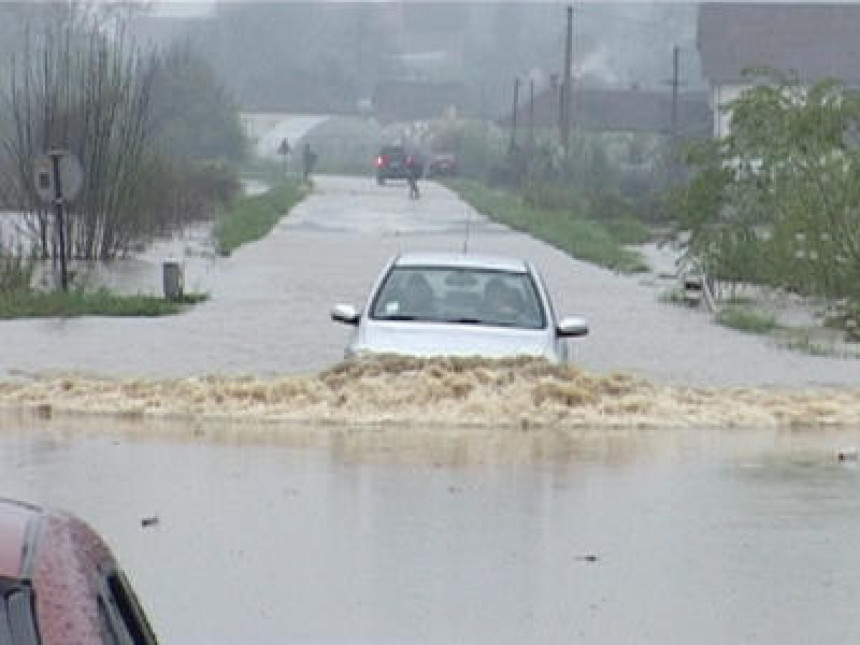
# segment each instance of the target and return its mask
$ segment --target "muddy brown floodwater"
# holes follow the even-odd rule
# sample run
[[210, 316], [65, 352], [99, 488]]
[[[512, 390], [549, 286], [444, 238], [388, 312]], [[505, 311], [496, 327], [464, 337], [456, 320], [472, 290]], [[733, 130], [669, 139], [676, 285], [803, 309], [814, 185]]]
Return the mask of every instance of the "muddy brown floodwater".
[[519, 358], [499, 360], [468, 358], [421, 359], [384, 356], [342, 362], [316, 375], [260, 378], [208, 376], [166, 379], [93, 378], [72, 375], [23, 377], [0, 383], [0, 406], [30, 411], [44, 418], [57, 413], [101, 413], [139, 419], [179, 418], [190, 420], [225, 420], [239, 423], [288, 421], [314, 424], [397, 427], [421, 425], [489, 427], [509, 430], [635, 427], [773, 427], [798, 428], [860, 426], [860, 388], [789, 390], [664, 386], [621, 373], [597, 375], [571, 365], [553, 366], [540, 359]]
[[[152, 247], [135, 259], [108, 267], [91, 278], [121, 291], [160, 293], [162, 259], [182, 258], [189, 290], [209, 292], [212, 298], [183, 315], [152, 320], [89, 319], [0, 321], [0, 494], [70, 509], [104, 533], [132, 578], [163, 642], [201, 645], [330, 642], [632, 643], [857, 642], [860, 558], [860, 471], [855, 460], [860, 442], [860, 362], [788, 352], [769, 341], [718, 327], [704, 314], [659, 302], [659, 277], [624, 277], [572, 259], [550, 247], [482, 219], [440, 186], [427, 184], [418, 203], [407, 200], [405, 184], [377, 187], [368, 179], [319, 177], [314, 194], [263, 240], [222, 259], [212, 254], [205, 227]], [[468, 227], [470, 250], [528, 256], [542, 268], [560, 314], [581, 314], [590, 320], [592, 335], [575, 343], [575, 366], [553, 367], [532, 359], [505, 361], [380, 359], [340, 363], [348, 330], [327, 320], [334, 302], [361, 303], [381, 264], [396, 250], [461, 250]]]

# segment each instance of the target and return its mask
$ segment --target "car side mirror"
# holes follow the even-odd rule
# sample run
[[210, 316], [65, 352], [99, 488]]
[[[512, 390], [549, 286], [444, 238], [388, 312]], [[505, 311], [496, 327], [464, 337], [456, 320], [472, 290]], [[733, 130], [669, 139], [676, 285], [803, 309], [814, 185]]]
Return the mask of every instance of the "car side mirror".
[[358, 325], [360, 318], [360, 314], [354, 306], [347, 304], [336, 304], [331, 311], [331, 319], [334, 321], [350, 325]]
[[588, 323], [584, 318], [573, 316], [569, 316], [560, 320], [556, 327], [557, 334], [561, 337], [578, 337], [588, 335]]

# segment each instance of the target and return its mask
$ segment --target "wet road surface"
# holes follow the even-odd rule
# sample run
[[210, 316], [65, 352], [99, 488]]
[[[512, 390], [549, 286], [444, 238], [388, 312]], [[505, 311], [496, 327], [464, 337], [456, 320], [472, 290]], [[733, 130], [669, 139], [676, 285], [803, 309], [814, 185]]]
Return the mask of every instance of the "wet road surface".
[[575, 360], [586, 368], [601, 372], [619, 370], [675, 383], [798, 386], [854, 385], [860, 382], [860, 361], [811, 356], [779, 348], [768, 338], [747, 335], [714, 325], [707, 314], [659, 302], [660, 285], [654, 276], [625, 277], [571, 258], [548, 245], [484, 220], [443, 187], [425, 182], [420, 201], [409, 201], [405, 183], [378, 187], [368, 178], [317, 177], [317, 189], [263, 241], [243, 246], [231, 258], [215, 258], [205, 244], [205, 231], [197, 231], [171, 245], [158, 245], [136, 260], [117, 266], [110, 280], [131, 292], [161, 293], [161, 261], [172, 255], [184, 258], [187, 290], [210, 292], [212, 298], [183, 315], [156, 319], [104, 319], [98, 318], [1, 321], [0, 376], [15, 371], [72, 371], [114, 375], [274, 374], [315, 372], [340, 360], [349, 330], [328, 320], [332, 303], [344, 301], [361, 305], [384, 260], [399, 250], [461, 250], [465, 244], [475, 252], [509, 253], [530, 258], [543, 270], [560, 314], [583, 314], [590, 322], [591, 334], [574, 342]]
[[[128, 571], [164, 643], [406, 642], [567, 643], [856, 642], [860, 518], [857, 463], [834, 458], [839, 448], [860, 445], [860, 428], [843, 430], [662, 428], [623, 430], [499, 429], [491, 416], [469, 428], [281, 425], [263, 421], [233, 428], [191, 415], [178, 422], [126, 413], [91, 417], [0, 414], [0, 494], [67, 508], [84, 517], [106, 536]], [[181, 316], [149, 320], [87, 319], [0, 322], [0, 379], [27, 380], [22, 374], [60, 371], [129, 377], [312, 374], [339, 361], [348, 330], [327, 320], [333, 302], [361, 303], [381, 264], [398, 249], [462, 249], [468, 224], [470, 249], [528, 256], [543, 269], [560, 313], [585, 315], [593, 333], [575, 345], [578, 363], [595, 372], [621, 370], [676, 384], [782, 386], [857, 385], [860, 373], [857, 362], [805, 356], [776, 348], [767, 340], [715, 327], [705, 315], [659, 303], [655, 278], [615, 276], [478, 217], [442, 187], [425, 185], [420, 202], [409, 202], [404, 184], [378, 188], [367, 179], [317, 178], [317, 191], [268, 237], [225, 258], [214, 258], [200, 229], [113, 268], [103, 279], [122, 291], [161, 293], [160, 261], [172, 255], [184, 258], [188, 290], [210, 292], [212, 299]], [[82, 375], [58, 382], [65, 392], [85, 382]], [[145, 517], [158, 517], [154, 527], [140, 526]]]
[[[566, 437], [528, 433], [502, 444], [468, 432], [314, 433], [305, 428], [254, 431], [122, 423], [32, 421], [0, 436], [0, 488], [6, 494], [73, 507], [106, 535], [127, 569], [164, 643], [186, 644], [344, 642], [618, 643], [855, 642], [858, 627], [860, 510], [860, 469], [834, 459], [836, 448], [858, 442], [859, 433], [689, 432], [584, 433]], [[158, 517], [156, 526], [141, 527], [143, 517]]]

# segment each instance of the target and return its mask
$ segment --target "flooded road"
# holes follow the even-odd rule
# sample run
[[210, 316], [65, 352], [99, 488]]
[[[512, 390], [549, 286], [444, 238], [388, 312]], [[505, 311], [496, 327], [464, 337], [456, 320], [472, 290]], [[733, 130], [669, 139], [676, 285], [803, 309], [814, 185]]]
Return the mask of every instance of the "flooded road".
[[[211, 299], [180, 316], [151, 319], [0, 320], [0, 494], [70, 509], [100, 530], [121, 557], [164, 643], [233, 644], [320, 642], [762, 643], [855, 642], [858, 629], [860, 509], [858, 462], [837, 459], [838, 451], [860, 446], [860, 362], [787, 352], [767, 340], [716, 327], [706, 315], [659, 302], [659, 278], [618, 276], [485, 220], [440, 186], [424, 185], [420, 202], [408, 201], [405, 185], [376, 186], [366, 179], [319, 177], [315, 192], [265, 239], [222, 259], [212, 254], [205, 228], [191, 231], [97, 277], [119, 291], [161, 293], [161, 261], [172, 256], [184, 260], [187, 290], [209, 292]], [[560, 313], [588, 317], [593, 333], [574, 344], [576, 365], [558, 369], [528, 361], [505, 363], [418, 361], [339, 363], [348, 331], [327, 318], [334, 302], [361, 303], [383, 262], [397, 250], [458, 250], [467, 243], [470, 250], [527, 256], [542, 268]]]
[[400, 250], [460, 250], [466, 245], [475, 252], [509, 253], [530, 258], [543, 270], [559, 314], [583, 314], [590, 322], [591, 334], [574, 342], [576, 363], [596, 372], [622, 371], [680, 385], [841, 386], [860, 384], [860, 361], [811, 356], [782, 349], [766, 338], [747, 335], [714, 325], [706, 314], [659, 302], [661, 285], [655, 276], [627, 277], [575, 260], [543, 243], [486, 221], [441, 186], [425, 183], [420, 201], [409, 201], [406, 186], [395, 183], [378, 188], [369, 178], [318, 177], [316, 190], [264, 240], [242, 247], [230, 258], [215, 258], [206, 244], [205, 231], [196, 231], [170, 245], [158, 245], [137, 259], [119, 266], [111, 279], [126, 291], [161, 294], [161, 262], [172, 255], [184, 259], [187, 290], [209, 292], [212, 298], [183, 315], [156, 319], [68, 319], [0, 321], [0, 377], [15, 372], [73, 371], [99, 375], [170, 376], [213, 374], [308, 374], [330, 366], [340, 360], [349, 329], [329, 322], [329, 310], [335, 302], [362, 303], [385, 259]]
[[[860, 524], [860, 472], [854, 463], [835, 460], [836, 449], [860, 442], [859, 432], [715, 431], [582, 432], [578, 434], [520, 433], [507, 442], [487, 441], [488, 434], [479, 430], [380, 432], [281, 427], [256, 430], [124, 422], [17, 421], [20, 430], [0, 435], [0, 489], [7, 494], [77, 509], [105, 534], [128, 570], [163, 642], [204, 645], [324, 642], [639, 643], [856, 642]], [[141, 527], [143, 517], [159, 519], [153, 527]]]

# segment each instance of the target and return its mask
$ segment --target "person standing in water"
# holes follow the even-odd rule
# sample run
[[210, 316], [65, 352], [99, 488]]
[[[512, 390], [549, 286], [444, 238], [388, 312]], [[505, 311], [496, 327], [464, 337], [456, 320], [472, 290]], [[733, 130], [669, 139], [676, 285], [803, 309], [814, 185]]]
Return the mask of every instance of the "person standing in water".
[[409, 155], [406, 160], [407, 170], [407, 179], [409, 186], [409, 197], [412, 199], [418, 199], [420, 196], [420, 192], [418, 186], [418, 180], [421, 174], [421, 167], [419, 162], [415, 155]]
[[303, 169], [303, 180], [308, 181], [316, 161], [317, 157], [316, 153], [311, 150], [310, 144], [306, 142], [303, 147], [302, 157]]

